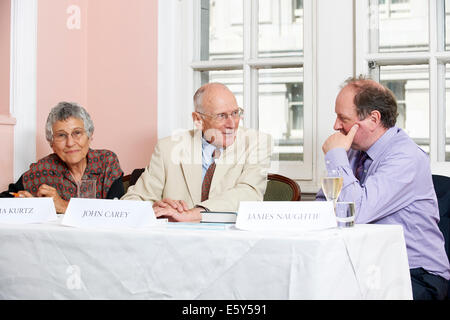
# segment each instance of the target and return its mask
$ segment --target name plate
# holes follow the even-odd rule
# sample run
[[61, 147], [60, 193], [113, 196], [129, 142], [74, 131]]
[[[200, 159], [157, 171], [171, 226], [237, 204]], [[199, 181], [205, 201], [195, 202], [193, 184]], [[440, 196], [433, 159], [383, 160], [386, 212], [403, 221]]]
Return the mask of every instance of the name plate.
[[265, 230], [316, 230], [337, 227], [332, 201], [261, 201], [257, 202], [249, 201], [240, 202], [236, 223], [236, 228], [244, 230], [256, 231]]
[[43, 223], [48, 221], [57, 220], [57, 216], [53, 200], [52, 198], [44, 198], [4, 198], [0, 199], [0, 223], [16, 224], [37, 223]]
[[61, 224], [68, 226], [94, 228], [135, 228], [151, 226], [156, 224], [156, 218], [152, 207], [152, 203], [147, 201], [117, 200], [95, 199], [71, 198], [67, 209]]

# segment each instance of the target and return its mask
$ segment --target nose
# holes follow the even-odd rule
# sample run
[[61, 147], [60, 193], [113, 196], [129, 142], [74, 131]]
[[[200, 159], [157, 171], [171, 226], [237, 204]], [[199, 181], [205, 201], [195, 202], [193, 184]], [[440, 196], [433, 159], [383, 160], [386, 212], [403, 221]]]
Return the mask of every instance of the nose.
[[333, 129], [337, 131], [341, 130], [343, 128], [342, 123], [338, 118], [337, 118], [334, 124], [334, 125]]
[[75, 140], [72, 136], [72, 135], [69, 134], [67, 137], [66, 142], [66, 146], [71, 146], [75, 144]]
[[228, 116], [225, 121], [225, 126], [228, 128], [234, 128], [236, 127], [236, 123], [234, 118], [229, 115]]

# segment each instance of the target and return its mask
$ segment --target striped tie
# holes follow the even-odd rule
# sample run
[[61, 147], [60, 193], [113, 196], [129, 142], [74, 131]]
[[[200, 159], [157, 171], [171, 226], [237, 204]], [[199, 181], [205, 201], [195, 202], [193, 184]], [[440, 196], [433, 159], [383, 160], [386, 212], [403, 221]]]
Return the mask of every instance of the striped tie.
[[[205, 174], [202, 185], [202, 189], [201, 200], [202, 202], [208, 199], [212, 180], [216, 165], [215, 161], [212, 161], [214, 162], [210, 165]], [[220, 157], [220, 152], [217, 148], [213, 153], [214, 154], [212, 156], [214, 160]]]
[[361, 150], [355, 171], [355, 176], [360, 182], [362, 178], [364, 171], [364, 164], [366, 160], [370, 158], [366, 152], [362, 151]]

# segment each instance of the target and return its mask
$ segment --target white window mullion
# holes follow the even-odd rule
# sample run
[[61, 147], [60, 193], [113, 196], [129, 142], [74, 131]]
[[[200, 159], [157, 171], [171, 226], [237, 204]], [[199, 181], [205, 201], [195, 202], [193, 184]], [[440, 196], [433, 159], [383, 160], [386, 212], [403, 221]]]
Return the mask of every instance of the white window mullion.
[[436, 121], [437, 125], [435, 130], [437, 137], [436, 141], [437, 149], [437, 161], [441, 162], [445, 162], [446, 132], [446, 113], [445, 115], [446, 107], [446, 92], [445, 75], [446, 71], [445, 64], [436, 59], [437, 69], [437, 86], [436, 90], [437, 102], [437, 110], [435, 111], [437, 119]]
[[[436, 62], [437, 72], [436, 76], [437, 80], [437, 90], [436, 95], [437, 97], [435, 115], [437, 119], [436, 120], [437, 125], [434, 131], [437, 136], [435, 143], [437, 146], [437, 162], [445, 162], [446, 134], [446, 86], [445, 82], [446, 70], [445, 66], [450, 60], [446, 59], [450, 57], [449, 53], [445, 51], [445, 0], [437, 0], [430, 3], [434, 10], [436, 19], [436, 43], [435, 47], [431, 47], [435, 50], [434, 54], [436, 58]], [[431, 124], [430, 128], [434, 128], [433, 124]], [[441, 55], [438, 53], [444, 53]]]
[[205, 61], [201, 61], [198, 59], [191, 63], [191, 68], [197, 71], [218, 70], [238, 70], [242, 69], [244, 62], [243, 60], [217, 60]]
[[340, 87], [344, 80], [353, 74], [353, 25], [352, 18], [354, 0], [342, 0], [338, 1], [328, 0], [322, 0], [320, 1], [315, 1], [317, 28], [315, 38], [317, 51], [314, 57], [317, 70], [317, 77], [316, 81], [317, 85], [316, 93], [314, 97], [317, 108], [317, 117], [316, 121], [317, 131], [315, 148], [316, 152], [315, 165], [316, 163], [316, 174], [315, 178], [316, 186], [320, 187], [320, 179], [325, 168], [325, 161], [322, 146], [324, 142], [330, 135], [334, 133], [333, 127], [336, 117], [334, 110], [336, 98]]
[[313, 179], [314, 175], [313, 159], [316, 157], [314, 146], [315, 145], [316, 129], [314, 116], [316, 113], [317, 107], [316, 102], [314, 99], [316, 91], [316, 67], [314, 58], [316, 53], [315, 40], [314, 36], [316, 33], [316, 29], [314, 23], [314, 18], [316, 15], [316, 1], [304, 1], [304, 31], [304, 56], [301, 64], [303, 67], [304, 106], [309, 106], [303, 108], [304, 123], [303, 144], [303, 163], [302, 178], [309, 180]]
[[440, 82], [437, 78], [438, 78], [438, 63], [436, 58], [433, 57], [429, 59], [430, 86], [429, 94], [430, 112], [430, 158], [431, 162], [439, 161], [441, 157], [439, 150], [439, 138], [438, 129], [435, 125], [438, 121], [438, 111], [439, 105], [438, 100], [438, 89]]
[[255, 38], [253, 34], [254, 30], [253, 14], [252, 9], [254, 5], [254, 0], [250, 1], [243, 1], [244, 6], [243, 11], [244, 21], [243, 32], [244, 36], [243, 39], [244, 43], [243, 46], [244, 50], [243, 54], [244, 58], [243, 65], [243, 95], [244, 109], [246, 114], [244, 117], [244, 126], [246, 127], [257, 128], [257, 111], [256, 113], [257, 106], [253, 97], [254, 95], [253, 85], [252, 81], [254, 77], [252, 74], [253, 70], [247, 63], [252, 57], [252, 52], [255, 46], [253, 42]]
[[432, 55], [428, 52], [413, 52], [411, 53], [371, 53], [366, 55], [366, 59], [369, 61], [375, 61], [379, 65], [400, 65], [423, 64], [428, 64], [428, 61]]
[[158, 0], [158, 110], [157, 114], [158, 118], [158, 138], [162, 138], [168, 136], [181, 129], [188, 129], [192, 128], [192, 122], [191, 113], [193, 109], [192, 97], [193, 91], [200, 79], [194, 80], [198, 73], [194, 73], [188, 64], [199, 55], [198, 46], [193, 46], [193, 43], [199, 42], [200, 17], [197, 10], [198, 2], [193, 0], [179, 1]]
[[250, 73], [250, 83], [249, 81], [250, 89], [249, 88], [250, 95], [251, 117], [251, 123], [249, 124], [250, 128], [259, 129], [259, 98], [258, 100], [259, 83], [258, 70], [249, 64], [250, 60], [257, 59], [258, 55], [259, 46], [258, 41], [259, 37], [259, 0], [244, 1], [243, 2], [251, 2], [250, 23], [251, 30], [250, 33], [250, 40], [248, 41], [250, 44], [250, 51], [248, 56], [246, 56], [245, 63], [246, 68]]
[[29, 164], [36, 161], [36, 124], [37, 104], [36, 100], [37, 54], [37, 32], [38, 4], [37, 0], [22, 1], [14, 0], [11, 3], [11, 28], [10, 95], [10, 112], [16, 119], [16, 124], [14, 128], [14, 182], [29, 168]]
[[430, 104], [431, 108], [430, 115], [430, 138], [431, 162], [445, 162], [445, 157], [446, 120], [445, 113], [446, 106], [445, 69], [446, 58], [448, 54], [445, 52], [445, 15], [441, 13], [445, 12], [445, 4], [443, 0], [430, 1], [430, 21], [437, 21], [430, 24], [430, 50], [433, 58], [430, 61]]
[[379, 15], [378, 4], [379, 0], [369, 0], [369, 11], [370, 15], [369, 28], [370, 35], [369, 44], [369, 52], [378, 52], [379, 50]]
[[369, 45], [370, 38], [368, 32], [359, 32], [359, 30], [368, 30], [371, 26], [370, 20], [368, 19], [369, 15], [369, 3], [366, 1], [354, 1], [355, 10], [354, 8], [355, 16], [355, 61], [355, 75], [357, 76], [360, 74], [368, 74], [369, 71], [367, 58], [366, 58], [369, 52]]
[[190, 61], [190, 66], [189, 70], [192, 75], [192, 82], [193, 86], [191, 90], [192, 90], [192, 97], [197, 87], [198, 88], [201, 84], [201, 73], [196, 71], [208, 70], [207, 66], [209, 61], [203, 62], [203, 64], [199, 64], [197, 67], [202, 67], [202, 69], [196, 69], [196, 63], [201, 60], [201, 54], [202, 28], [202, 20], [201, 13], [202, 1], [190, 0], [192, 3], [192, 13], [191, 13], [185, 17], [189, 22], [189, 17], [192, 16], [193, 44], [190, 49], [192, 53]]
[[259, 58], [249, 59], [246, 63], [255, 68], [281, 68], [286, 67], [284, 68], [290, 67], [294, 68], [304, 64], [304, 58], [300, 57], [296, 57], [294, 58]]
[[439, 147], [439, 138], [438, 129], [435, 125], [438, 121], [438, 111], [439, 107], [438, 100], [438, 89], [440, 81], [438, 79], [438, 62], [435, 55], [438, 50], [438, 44], [441, 39], [438, 39], [438, 30], [437, 23], [435, 23], [436, 19], [439, 15], [436, 4], [436, 0], [429, 1], [429, 45], [430, 49], [429, 70], [429, 83], [430, 89], [429, 88], [430, 121], [430, 158], [431, 162], [439, 161], [440, 156]]

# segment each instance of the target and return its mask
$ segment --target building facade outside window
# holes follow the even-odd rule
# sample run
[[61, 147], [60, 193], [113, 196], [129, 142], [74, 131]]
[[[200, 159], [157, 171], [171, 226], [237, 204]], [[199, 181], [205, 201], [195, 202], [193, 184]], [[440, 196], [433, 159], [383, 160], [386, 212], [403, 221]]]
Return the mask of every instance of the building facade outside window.
[[368, 73], [375, 79], [389, 87], [395, 94], [399, 103], [399, 116], [396, 124], [405, 130], [421, 148], [430, 155], [433, 173], [448, 175], [450, 164], [450, 84], [448, 64], [450, 60], [450, 54], [448, 45], [450, 38], [450, 0], [432, 0], [428, 1], [416, 0], [365, 0], [357, 3], [356, 14], [356, 30], [361, 30], [356, 43], [358, 73]]
[[399, 109], [397, 125], [405, 130], [423, 150], [429, 154], [433, 173], [449, 175], [450, 169], [450, 17], [450, 0], [339, 0], [181, 0], [160, 0], [159, 5], [161, 12], [159, 55], [158, 100], [158, 122], [163, 123], [170, 117], [171, 122], [158, 128], [158, 136], [166, 136], [178, 128], [186, 129], [193, 125], [190, 120], [192, 95], [198, 87], [207, 82], [218, 81], [225, 83], [236, 95], [239, 106], [245, 110], [243, 125], [270, 133], [275, 141], [271, 172], [285, 175], [298, 181], [303, 192], [314, 193], [320, 188], [321, 174], [325, 168], [322, 144], [333, 131], [335, 99], [344, 80], [351, 75], [366, 74], [390, 88], [397, 97]]
[[[309, 122], [306, 126], [310, 128], [312, 109], [305, 110], [304, 97], [312, 98], [311, 83], [305, 86], [304, 81], [305, 77], [311, 77], [311, 66], [305, 65], [312, 52], [311, 43], [305, 43], [305, 33], [311, 33], [311, 26], [305, 28], [304, 13], [305, 15], [304, 0], [201, 0], [197, 19], [200, 19], [200, 40], [194, 50], [199, 51], [198, 60], [194, 59], [192, 66], [197, 87], [209, 82], [221, 82], [227, 85], [236, 96], [239, 104], [245, 111], [244, 124], [272, 135], [275, 144], [272, 159], [274, 170], [299, 178], [312, 178], [312, 131], [305, 132], [305, 121]], [[311, 12], [311, 8], [306, 7], [306, 12]]]

